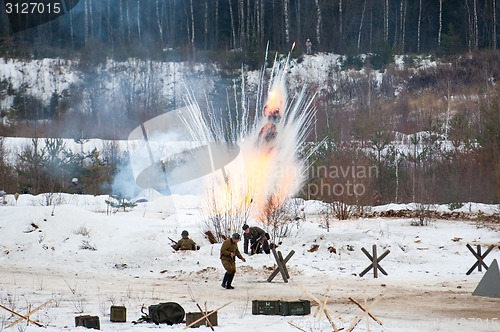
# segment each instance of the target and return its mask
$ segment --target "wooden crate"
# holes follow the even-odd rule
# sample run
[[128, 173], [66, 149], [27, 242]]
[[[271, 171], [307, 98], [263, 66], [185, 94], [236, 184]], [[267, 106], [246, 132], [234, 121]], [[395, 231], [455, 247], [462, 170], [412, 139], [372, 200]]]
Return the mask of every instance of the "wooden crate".
[[100, 326], [99, 317], [97, 316], [83, 315], [81, 316], [76, 316], [75, 319], [75, 324], [78, 328], [78, 326], [83, 326], [83, 327], [95, 329], [100, 330]]
[[[189, 313], [186, 313], [186, 326], [187, 326], [196, 321], [204, 316], [205, 315], [200, 312], [193, 312]], [[217, 312], [214, 313], [207, 317], [212, 326], [217, 326], [218, 324]], [[203, 325], [206, 325], [206, 319], [204, 319], [190, 327], [199, 327]], [[211, 311], [207, 312], [210, 313]]]
[[292, 301], [263, 301], [254, 300], [252, 303], [252, 315], [280, 315], [284, 316], [297, 315], [306, 315], [310, 314], [310, 301], [306, 300]]
[[255, 315], [279, 315], [279, 302], [281, 301], [267, 301], [253, 300], [252, 303], [252, 314]]
[[126, 322], [126, 307], [124, 306], [111, 306], [110, 311], [110, 318], [111, 322]]
[[298, 301], [288, 301], [290, 302], [280, 301], [280, 303], [279, 314], [284, 316], [297, 315], [306, 315], [310, 314], [311, 310], [310, 301], [306, 300], [300, 300]]

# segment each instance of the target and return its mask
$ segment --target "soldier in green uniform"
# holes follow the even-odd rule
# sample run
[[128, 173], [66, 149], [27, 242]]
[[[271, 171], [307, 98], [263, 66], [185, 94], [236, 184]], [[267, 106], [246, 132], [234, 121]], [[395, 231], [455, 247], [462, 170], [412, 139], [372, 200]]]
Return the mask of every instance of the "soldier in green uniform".
[[[269, 234], [259, 227], [255, 226], [251, 227], [245, 223], [242, 228], [244, 232], [243, 237], [244, 235], [244, 253], [250, 255], [262, 253], [263, 250], [266, 254], [270, 254], [270, 247], [268, 241], [270, 237]], [[250, 242], [250, 253], [248, 250], [248, 246]]]
[[235, 260], [237, 256], [240, 259], [244, 262], [246, 262], [246, 260], [241, 254], [238, 249], [237, 243], [238, 243], [240, 239], [240, 235], [238, 233], [234, 233], [232, 236], [224, 241], [221, 247], [220, 254], [220, 258], [223, 265], [226, 271], [221, 286], [227, 289], [233, 289], [235, 288], [231, 285], [236, 271], [236, 265]]
[[181, 234], [182, 237], [176, 244], [172, 245], [172, 248], [177, 251], [180, 250], [199, 250], [199, 248], [193, 240], [189, 239], [189, 234], [187, 230], [183, 230]]

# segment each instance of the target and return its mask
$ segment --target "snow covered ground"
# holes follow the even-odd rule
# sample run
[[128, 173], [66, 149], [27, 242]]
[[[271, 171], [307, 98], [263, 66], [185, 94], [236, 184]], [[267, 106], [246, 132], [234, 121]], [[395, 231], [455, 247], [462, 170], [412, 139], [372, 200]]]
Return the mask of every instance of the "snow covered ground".
[[[141, 317], [141, 306], [171, 301], [179, 303], [187, 312], [197, 312], [196, 302], [214, 309], [231, 302], [218, 313], [218, 331], [299, 331], [291, 323], [306, 331], [333, 331], [325, 316], [314, 316], [316, 309], [314, 299], [324, 301], [324, 294], [329, 293], [327, 304], [337, 328], [347, 330], [357, 314], [363, 318], [353, 331], [500, 331], [500, 299], [471, 296], [484, 273], [476, 271], [467, 277], [466, 272], [476, 261], [465, 245], [497, 246], [485, 259], [488, 265], [495, 259], [500, 260], [500, 235], [498, 231], [473, 222], [436, 220], [423, 227], [411, 226], [409, 219], [364, 219], [333, 222], [329, 232], [321, 225], [318, 203], [306, 202], [306, 218], [278, 248], [286, 256], [292, 249], [296, 252], [287, 265], [291, 278], [289, 283], [284, 283], [279, 274], [272, 283], [265, 282], [276, 266], [272, 255], [247, 256], [247, 263], [237, 262], [238, 269], [233, 290], [221, 289], [220, 284], [224, 271], [219, 259], [220, 244], [210, 245], [203, 235], [204, 223], [199, 196], [158, 197], [150, 202], [141, 203], [130, 210], [107, 212], [106, 196], [61, 195], [51, 197], [57, 205], [46, 206], [47, 195], [6, 196], [6, 204], [0, 207], [0, 303], [23, 314], [49, 300], [53, 301], [33, 314], [32, 318], [47, 326], [47, 331], [81, 331], [82, 327], [75, 328], [74, 317], [84, 314], [100, 316], [101, 331], [146, 331], [159, 328], [174, 331], [184, 330], [185, 324], [171, 326], [146, 323], [135, 325], [130, 322]], [[252, 300], [293, 300], [308, 299], [314, 304], [310, 316], [272, 316], [252, 315]], [[372, 271], [360, 278], [359, 274], [370, 263], [361, 250], [362, 246], [369, 251], [375, 243], [379, 254], [388, 249], [391, 253], [379, 263], [389, 273], [374, 280]], [[202, 248], [195, 252], [175, 252], [171, 250], [169, 237], [177, 241], [184, 228]], [[40, 331], [37, 326], [22, 324], [6, 329], [16, 318], [0, 307], [0, 331]], [[127, 306], [127, 323], [112, 323], [109, 316], [111, 304]], [[383, 325], [379, 325], [368, 318], [348, 297], [366, 304]], [[498, 213], [497, 206], [480, 206], [484, 213]], [[318, 251], [311, 251], [312, 245], [319, 245]], [[203, 325], [198, 331], [209, 331]], [[172, 214], [172, 200], [176, 210]]]

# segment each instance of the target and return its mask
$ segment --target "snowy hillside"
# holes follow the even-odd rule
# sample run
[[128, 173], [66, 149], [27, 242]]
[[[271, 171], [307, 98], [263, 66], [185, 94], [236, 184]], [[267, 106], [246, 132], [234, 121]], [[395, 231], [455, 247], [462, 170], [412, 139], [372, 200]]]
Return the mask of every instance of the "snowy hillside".
[[[432, 221], [428, 227], [413, 227], [410, 219], [361, 219], [331, 223], [329, 232], [323, 227], [320, 206], [317, 202], [305, 202], [306, 219], [294, 224], [291, 235], [283, 239], [278, 249], [285, 255], [294, 250], [295, 254], [287, 264], [291, 282], [284, 284], [279, 274], [272, 283], [265, 282], [275, 267], [273, 255], [246, 256], [247, 263], [239, 262], [233, 290], [221, 289], [220, 284], [224, 271], [219, 259], [220, 244], [211, 245], [204, 236], [204, 217], [198, 196], [157, 197], [126, 211], [110, 209], [106, 203], [107, 196], [63, 195], [54, 196], [54, 204], [46, 207], [46, 196], [8, 195], [0, 211], [0, 304], [23, 314], [48, 300], [53, 301], [31, 316], [47, 327], [46, 331], [82, 331], [75, 327], [74, 317], [83, 314], [98, 315], [103, 331], [147, 331], [157, 326], [147, 323], [134, 325], [130, 322], [141, 317], [140, 306], [170, 301], [177, 302], [188, 312], [197, 312], [196, 303], [214, 309], [227, 303], [232, 302], [218, 313], [218, 331], [298, 331], [291, 323], [307, 331], [332, 331], [324, 315], [315, 317], [316, 299], [324, 300], [323, 295], [328, 292], [327, 306], [337, 327], [346, 330], [357, 314], [364, 318], [353, 331], [498, 331], [500, 327], [500, 299], [470, 296], [484, 274], [475, 270], [469, 277], [465, 273], [476, 261], [465, 245], [497, 246], [485, 259], [488, 265], [495, 259], [500, 260], [499, 233], [492, 228], [472, 222], [456, 221]], [[310, 316], [256, 316], [251, 313], [251, 300], [281, 300], [309, 299], [314, 304]], [[375, 243], [380, 254], [387, 249], [391, 253], [379, 263], [389, 275], [374, 279], [371, 271], [361, 278], [358, 274], [370, 264], [360, 248], [370, 249]], [[195, 252], [173, 252], [169, 238], [178, 240], [183, 229], [188, 230], [192, 239], [202, 247]], [[40, 331], [34, 325], [4, 329], [17, 318], [0, 308], [0, 331]], [[127, 306], [127, 323], [110, 323], [109, 312], [111, 304]], [[382, 327], [367, 318], [348, 297], [367, 304], [372, 314], [382, 321]], [[171, 326], [159, 325], [163, 330], [181, 331], [185, 324]], [[495, 206], [482, 205], [476, 208], [497, 213]], [[396, 209], [394, 205], [378, 209]], [[379, 302], [369, 307], [374, 298]], [[200, 327], [199, 331], [208, 331], [207, 327]]]

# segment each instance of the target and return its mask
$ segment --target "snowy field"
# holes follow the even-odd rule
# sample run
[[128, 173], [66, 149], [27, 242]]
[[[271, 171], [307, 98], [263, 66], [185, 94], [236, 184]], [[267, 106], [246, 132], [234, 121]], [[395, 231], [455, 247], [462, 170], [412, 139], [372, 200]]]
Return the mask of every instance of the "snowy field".
[[[154, 329], [182, 331], [186, 324], [170, 326], [150, 323], [131, 324], [141, 317], [140, 307], [170, 301], [179, 303], [186, 312], [197, 312], [196, 303], [214, 309], [231, 302], [218, 313], [217, 331], [299, 331], [294, 325], [305, 331], [334, 331], [324, 315], [316, 315], [316, 300], [325, 300], [324, 294], [328, 293], [327, 306], [337, 328], [346, 331], [357, 315], [363, 318], [353, 331], [500, 331], [500, 299], [471, 296], [484, 273], [476, 270], [467, 277], [466, 272], [476, 261], [465, 245], [497, 246], [485, 259], [487, 266], [495, 259], [500, 260], [500, 233], [492, 227], [474, 222], [435, 220], [425, 227], [412, 227], [410, 219], [364, 219], [333, 222], [329, 232], [322, 226], [317, 202], [305, 202], [306, 220], [298, 224], [278, 249], [286, 256], [292, 249], [296, 252], [287, 265], [291, 279], [286, 285], [279, 274], [272, 283], [265, 282], [276, 266], [272, 255], [247, 256], [247, 263], [238, 260], [233, 290], [221, 289], [220, 284], [224, 271], [219, 259], [220, 244], [210, 245], [203, 235], [204, 223], [198, 196], [159, 197], [150, 202], [141, 203], [129, 211], [108, 211], [104, 196], [57, 195], [51, 198], [59, 205], [46, 206], [47, 196], [22, 195], [16, 200], [9, 194], [0, 209], [0, 304], [24, 314], [47, 301], [52, 301], [31, 316], [47, 327], [45, 331], [83, 331], [82, 327], [75, 327], [74, 317], [85, 314], [99, 316], [102, 331], [147, 331]], [[311, 314], [306, 316], [274, 316], [252, 315], [252, 300], [293, 300], [312, 300]], [[375, 279], [371, 270], [363, 277], [358, 276], [370, 263], [361, 250], [365, 247], [369, 252], [376, 243], [379, 254], [388, 249], [391, 253], [379, 263], [389, 274]], [[195, 252], [173, 252], [169, 238], [178, 240], [183, 229], [188, 230], [192, 239], [202, 247]], [[0, 331], [43, 331], [36, 326], [23, 323], [6, 329], [17, 318], [0, 308]], [[110, 305], [122, 305], [127, 307], [127, 323], [110, 323]], [[382, 327], [369, 318], [348, 298], [367, 304], [371, 313], [382, 322]], [[486, 214], [499, 213], [498, 206], [476, 205]], [[207, 327], [201, 326], [198, 331], [210, 331]], [[310, 250], [314, 245], [320, 245], [316, 251]]]

